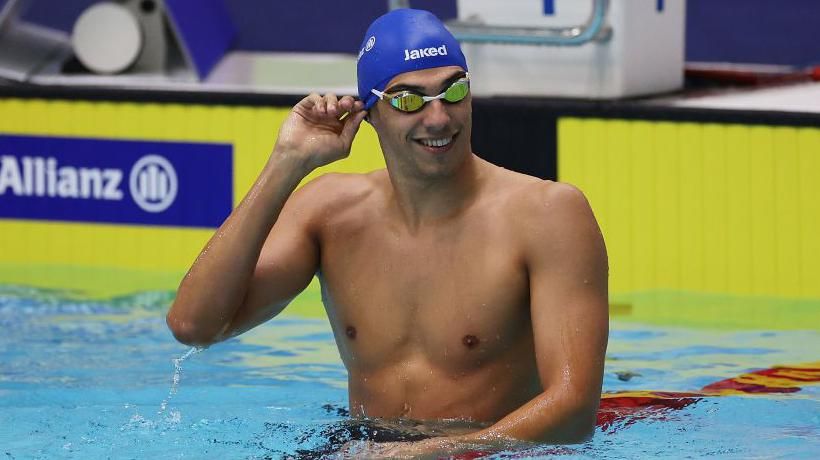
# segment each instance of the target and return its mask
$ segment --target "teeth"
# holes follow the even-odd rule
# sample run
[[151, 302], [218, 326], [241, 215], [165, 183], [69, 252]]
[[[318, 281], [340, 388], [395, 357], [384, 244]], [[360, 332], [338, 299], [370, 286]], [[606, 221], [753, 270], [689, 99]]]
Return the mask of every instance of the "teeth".
[[444, 146], [448, 144], [452, 141], [452, 136], [447, 138], [439, 139], [421, 139], [420, 142], [424, 145], [430, 147], [440, 147]]

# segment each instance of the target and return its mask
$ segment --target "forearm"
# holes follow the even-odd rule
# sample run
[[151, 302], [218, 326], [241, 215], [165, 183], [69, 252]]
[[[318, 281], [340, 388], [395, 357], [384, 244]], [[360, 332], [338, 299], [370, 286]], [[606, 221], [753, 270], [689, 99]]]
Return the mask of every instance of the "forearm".
[[575, 397], [578, 393], [550, 391], [541, 394], [490, 427], [470, 434], [432, 438], [420, 441], [392, 443], [372, 444], [363, 446], [363, 450], [346, 452], [357, 456], [379, 458], [427, 458], [452, 457], [467, 452], [483, 452], [487, 454], [502, 450], [506, 450], [517, 441], [562, 444], [582, 442], [590, 437], [593, 433], [599, 398], [599, 395], [585, 399], [586, 403]]
[[244, 300], [262, 248], [285, 203], [292, 192], [309, 171], [300, 161], [275, 151], [249, 192], [205, 246], [180, 284], [175, 301], [167, 316], [167, 322], [177, 339], [190, 345], [207, 345], [219, 340], [230, 324]]
[[569, 390], [556, 390], [544, 392], [486, 429], [465, 436], [465, 441], [495, 441], [501, 439], [513, 439], [525, 441], [557, 443], [577, 443], [588, 439], [594, 431], [596, 415], [600, 397], [583, 397]]

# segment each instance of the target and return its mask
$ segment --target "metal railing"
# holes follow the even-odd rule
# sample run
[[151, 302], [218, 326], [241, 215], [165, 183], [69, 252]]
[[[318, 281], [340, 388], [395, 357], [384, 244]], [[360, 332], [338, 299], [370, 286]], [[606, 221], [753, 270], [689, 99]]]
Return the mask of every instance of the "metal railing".
[[[589, 18], [583, 25], [560, 28], [536, 27], [494, 26], [478, 22], [468, 21], [448, 21], [446, 25], [458, 41], [470, 43], [490, 43], [520, 45], [572, 46], [578, 46], [591, 42], [605, 42], [611, 39], [613, 31], [606, 23], [606, 19], [609, 7], [609, 0], [593, 0], [592, 10]], [[401, 8], [408, 8], [410, 4], [409, 0], [389, 0], [388, 5], [391, 10]]]

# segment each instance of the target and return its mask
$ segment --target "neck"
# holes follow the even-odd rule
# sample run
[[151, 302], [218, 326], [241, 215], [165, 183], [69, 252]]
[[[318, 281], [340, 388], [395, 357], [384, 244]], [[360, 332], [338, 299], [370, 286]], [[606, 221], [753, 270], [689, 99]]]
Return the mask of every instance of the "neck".
[[478, 195], [482, 180], [484, 161], [471, 153], [452, 175], [429, 177], [404, 175], [388, 169], [388, 173], [391, 181], [394, 201], [398, 213], [409, 229], [416, 230], [425, 225], [431, 225], [454, 218], [467, 209]]

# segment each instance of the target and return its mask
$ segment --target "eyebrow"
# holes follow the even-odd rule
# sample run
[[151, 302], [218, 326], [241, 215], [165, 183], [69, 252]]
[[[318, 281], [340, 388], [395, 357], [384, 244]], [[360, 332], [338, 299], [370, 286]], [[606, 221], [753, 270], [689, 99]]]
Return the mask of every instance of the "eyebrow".
[[[401, 84], [397, 84], [385, 90], [384, 93], [394, 93], [404, 91], [409, 91], [424, 94], [426, 88], [417, 85]], [[445, 80], [441, 87], [442, 90], [445, 90], [456, 81], [467, 76], [465, 71], [458, 71]]]

